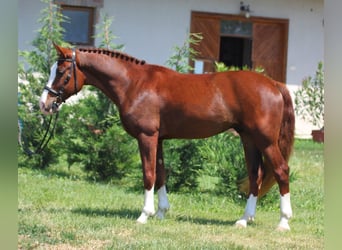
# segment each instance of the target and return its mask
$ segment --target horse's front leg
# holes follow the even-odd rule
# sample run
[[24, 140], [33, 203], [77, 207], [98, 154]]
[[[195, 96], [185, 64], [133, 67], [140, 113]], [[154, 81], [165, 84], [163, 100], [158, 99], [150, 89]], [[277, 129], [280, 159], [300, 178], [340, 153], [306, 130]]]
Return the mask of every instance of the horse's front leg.
[[164, 165], [163, 152], [162, 140], [161, 139], [158, 143], [157, 153], [157, 157], [156, 162], [157, 160], [156, 171], [157, 176], [156, 178], [156, 182], [155, 184], [158, 191], [158, 210], [155, 216], [159, 218], [159, 219], [163, 219], [170, 206], [169, 203], [167, 196], [166, 187], [165, 188], [166, 173]]
[[136, 221], [143, 224], [147, 222], [148, 217], [155, 215], [154, 200], [154, 186], [156, 178], [156, 161], [158, 138], [158, 133], [154, 133], [153, 135], [148, 135], [141, 133], [138, 138], [138, 141], [141, 158], [142, 163], [143, 175], [144, 186], [145, 190], [144, 205], [141, 215]]

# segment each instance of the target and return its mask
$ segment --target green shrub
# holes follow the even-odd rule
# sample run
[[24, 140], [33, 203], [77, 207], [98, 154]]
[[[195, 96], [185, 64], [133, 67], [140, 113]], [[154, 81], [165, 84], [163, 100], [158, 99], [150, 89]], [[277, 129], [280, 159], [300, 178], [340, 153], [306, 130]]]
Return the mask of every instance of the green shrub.
[[89, 173], [91, 178], [97, 180], [109, 180], [112, 178], [119, 180], [127, 175], [125, 173], [131, 172], [130, 168], [138, 169], [140, 162], [136, 141], [125, 132], [122, 127], [117, 109], [101, 92], [96, 91], [90, 86], [91, 92], [87, 97], [82, 99], [76, 104], [65, 106], [61, 112], [62, 118], [65, 123], [63, 126], [63, 132], [59, 137], [59, 147], [66, 157], [69, 166], [75, 163], [81, 163], [85, 170]]
[[167, 186], [169, 191], [174, 192], [182, 191], [185, 192], [195, 191], [199, 185], [198, 178], [201, 169], [203, 165], [202, 158], [200, 151], [200, 147], [203, 142], [200, 140], [165, 140], [164, 143], [164, 155], [167, 173]]
[[314, 77], [309, 76], [304, 79], [302, 83], [302, 87], [295, 92], [295, 110], [296, 114], [303, 118], [305, 121], [309, 122], [313, 125], [322, 128], [324, 125], [324, 76], [323, 63], [319, 62], [316, 72]]
[[169, 59], [166, 61], [166, 65], [171, 68], [178, 72], [183, 73], [187, 73], [192, 70], [194, 68], [190, 66], [189, 61], [193, 60], [195, 56], [199, 54], [199, 53], [190, 46], [191, 44], [196, 45], [200, 43], [203, 38], [203, 36], [199, 33], [189, 33], [188, 37], [187, 38], [184, 42], [182, 46], [174, 46], [173, 48], [173, 52]]
[[172, 192], [185, 192], [198, 191], [199, 185], [199, 180], [201, 176], [208, 177], [216, 177], [217, 181], [213, 192], [227, 196], [235, 199], [239, 197], [240, 193], [238, 189], [237, 182], [247, 175], [245, 164], [243, 148], [239, 137], [227, 132], [225, 132], [209, 138], [197, 140], [168, 140], [164, 142], [164, 152], [165, 162], [168, 174], [167, 183], [168, 190]]
[[218, 180], [215, 191], [218, 193], [235, 199], [239, 197], [240, 193], [238, 189], [237, 182], [247, 175], [243, 148], [241, 142], [240, 137], [236, 136], [229, 132], [225, 132], [210, 138], [206, 139], [200, 149], [202, 158], [204, 159], [204, 167], [203, 168], [206, 174], [210, 176], [217, 176]]

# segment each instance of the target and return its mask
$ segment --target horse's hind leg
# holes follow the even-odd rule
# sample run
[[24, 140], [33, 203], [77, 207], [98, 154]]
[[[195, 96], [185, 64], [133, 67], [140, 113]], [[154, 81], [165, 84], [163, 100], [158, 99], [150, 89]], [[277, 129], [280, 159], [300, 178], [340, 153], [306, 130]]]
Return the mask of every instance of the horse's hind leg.
[[287, 163], [282, 156], [277, 143], [268, 147], [264, 150], [264, 154], [273, 166], [274, 168], [274, 175], [279, 187], [280, 195], [280, 222], [278, 226], [278, 230], [291, 230], [288, 222], [292, 215], [292, 211], [290, 199], [289, 180], [289, 167]]
[[156, 172], [157, 176], [155, 185], [158, 191], [157, 190], [158, 196], [158, 210], [156, 214], [157, 217], [161, 219], [165, 218], [165, 214], [169, 208], [170, 207], [167, 195], [165, 184], [166, 177], [166, 173], [164, 165], [163, 152], [162, 140], [159, 140], [158, 143], [156, 164]]
[[249, 180], [249, 198], [248, 198], [244, 214], [241, 219], [238, 220], [235, 225], [239, 227], [247, 227], [247, 221], [253, 221], [255, 216], [257, 199], [258, 195], [258, 191], [262, 181], [263, 174], [262, 161], [262, 157], [261, 153], [257, 148], [253, 142], [247, 137], [241, 135], [244, 148], [245, 156], [246, 161], [247, 165]]

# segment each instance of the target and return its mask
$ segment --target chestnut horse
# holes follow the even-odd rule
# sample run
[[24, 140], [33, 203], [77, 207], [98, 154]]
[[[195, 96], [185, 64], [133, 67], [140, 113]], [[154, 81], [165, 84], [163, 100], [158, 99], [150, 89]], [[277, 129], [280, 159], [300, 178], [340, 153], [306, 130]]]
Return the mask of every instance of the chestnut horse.
[[[90, 84], [100, 89], [117, 105], [124, 128], [131, 136], [137, 139], [141, 156], [145, 193], [143, 210], [137, 221], [146, 224], [148, 217], [155, 215], [162, 219], [169, 207], [165, 184], [165, 173], [162, 144], [164, 139], [181, 138], [206, 138], [233, 128], [240, 134], [244, 149], [248, 172], [248, 176], [245, 180], [244, 186], [250, 189], [244, 214], [235, 224], [240, 227], [246, 227], [248, 221], [254, 220], [257, 198], [266, 193], [274, 183], [278, 183], [280, 194], [280, 222], [277, 229], [289, 230], [289, 220], [292, 215], [289, 186], [289, 171], [288, 162], [294, 139], [294, 114], [291, 97], [284, 84], [275, 81], [261, 74], [249, 71], [243, 71], [203, 74], [181, 74], [165, 67], [149, 64], [120, 52], [103, 49], [69, 49], [54, 45], [59, 55], [58, 61], [51, 67], [51, 74], [40, 100], [40, 107], [43, 113], [50, 114], [58, 111], [59, 105], [82, 89], [83, 85]], [[155, 213], [153, 196], [156, 188], [158, 195], [158, 209]]]

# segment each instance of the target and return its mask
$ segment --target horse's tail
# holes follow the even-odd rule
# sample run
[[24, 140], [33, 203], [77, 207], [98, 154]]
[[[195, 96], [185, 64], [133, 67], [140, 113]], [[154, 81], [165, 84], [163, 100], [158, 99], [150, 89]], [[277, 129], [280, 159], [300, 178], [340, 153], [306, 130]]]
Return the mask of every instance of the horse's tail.
[[[288, 162], [290, 156], [293, 148], [294, 139], [295, 123], [295, 119], [294, 110], [293, 106], [292, 99], [288, 90], [283, 83], [276, 82], [276, 85], [283, 97], [284, 105], [282, 121], [278, 141], [279, 148], [283, 157], [286, 162]], [[258, 194], [259, 197], [265, 195], [276, 182], [273, 172], [273, 168], [271, 164], [264, 158], [264, 174], [262, 184]], [[248, 193], [249, 189], [249, 181], [247, 177], [240, 181], [239, 188], [242, 192]]]

